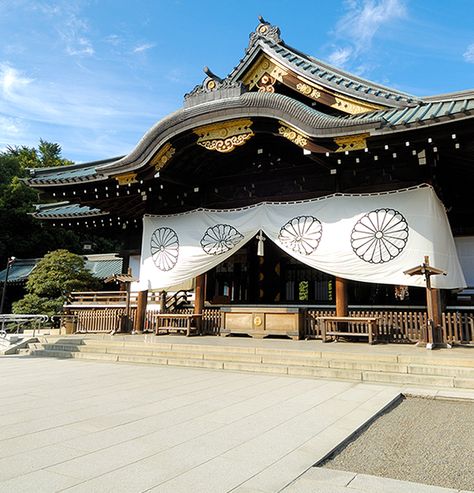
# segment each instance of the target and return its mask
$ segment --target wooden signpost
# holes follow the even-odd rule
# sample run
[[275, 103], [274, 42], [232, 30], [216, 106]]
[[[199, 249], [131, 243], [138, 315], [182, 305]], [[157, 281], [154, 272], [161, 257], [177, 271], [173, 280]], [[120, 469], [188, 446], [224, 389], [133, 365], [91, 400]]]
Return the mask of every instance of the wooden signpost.
[[447, 346], [437, 335], [441, 326], [441, 308], [439, 300], [439, 290], [431, 286], [431, 276], [436, 275], [446, 275], [446, 272], [441, 269], [431, 266], [429, 262], [429, 256], [425, 256], [423, 264], [404, 271], [404, 274], [409, 275], [422, 275], [425, 277], [426, 287], [427, 309], [428, 319], [426, 329], [422, 335], [422, 339], [416, 344], [421, 345], [425, 345], [427, 349], [432, 349], [435, 347], [445, 347]]

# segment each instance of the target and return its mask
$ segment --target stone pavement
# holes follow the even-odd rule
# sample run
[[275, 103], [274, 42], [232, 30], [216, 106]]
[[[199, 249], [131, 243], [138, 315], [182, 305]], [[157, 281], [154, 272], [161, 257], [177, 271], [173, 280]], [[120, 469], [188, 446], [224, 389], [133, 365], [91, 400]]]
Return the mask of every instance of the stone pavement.
[[[333, 487], [344, 488], [344, 493], [356, 492], [334, 482], [321, 489], [299, 489], [295, 480], [315, 483], [314, 478], [300, 476], [374, 416], [397, 399], [403, 389], [398, 387], [260, 374], [223, 372], [196, 369], [6, 356], [0, 358], [0, 492], [144, 492], [198, 492], [274, 493], [287, 487], [287, 491], [331, 491]], [[440, 489], [420, 490], [439, 493]], [[464, 398], [473, 393], [463, 392]]]

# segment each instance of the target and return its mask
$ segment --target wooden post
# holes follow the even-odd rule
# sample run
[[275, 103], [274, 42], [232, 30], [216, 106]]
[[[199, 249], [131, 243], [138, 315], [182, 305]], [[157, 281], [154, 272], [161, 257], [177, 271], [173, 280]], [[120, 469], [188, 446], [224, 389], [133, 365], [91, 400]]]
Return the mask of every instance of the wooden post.
[[[197, 276], [195, 280], [195, 293], [194, 314], [200, 315], [202, 316], [204, 306], [205, 298], [205, 288], [206, 274], [202, 274]], [[196, 320], [199, 335], [202, 330], [202, 317], [198, 317]]]
[[348, 305], [347, 284], [347, 280], [343, 278], [337, 277], [336, 276], [335, 281], [336, 313], [336, 317], [344, 317], [348, 316]]
[[165, 313], [166, 309], [166, 295], [168, 294], [164, 290], [159, 293], [160, 304], [159, 302], [160, 309], [160, 313], [162, 314]]
[[[432, 342], [437, 343], [447, 343], [443, 338], [443, 333], [440, 329], [442, 326], [442, 315], [441, 298], [441, 294], [440, 290], [436, 288], [432, 288], [431, 291], [432, 300], [433, 320], [433, 326], [435, 333], [437, 339]], [[438, 340], [438, 336], [440, 336], [441, 340]]]
[[121, 331], [124, 332], [129, 332], [131, 328], [131, 322], [130, 318], [131, 310], [131, 302], [130, 298], [131, 294], [131, 283], [127, 282], [126, 285], [126, 304], [125, 313], [124, 326], [123, 326]]
[[146, 314], [147, 302], [148, 294], [148, 290], [138, 291], [136, 315], [134, 322], [134, 332], [140, 335], [143, 331], [145, 322]]

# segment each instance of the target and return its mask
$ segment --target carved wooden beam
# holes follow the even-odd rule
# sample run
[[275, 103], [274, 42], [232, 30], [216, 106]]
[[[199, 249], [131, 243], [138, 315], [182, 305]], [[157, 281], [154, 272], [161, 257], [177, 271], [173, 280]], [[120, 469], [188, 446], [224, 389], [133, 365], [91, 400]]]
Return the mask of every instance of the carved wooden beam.
[[237, 147], [244, 145], [255, 133], [250, 128], [253, 122], [249, 119], [240, 119], [236, 120], [226, 121], [200, 127], [193, 130], [198, 137], [197, 144], [209, 150], [216, 151], [223, 153], [227, 153], [232, 151]]

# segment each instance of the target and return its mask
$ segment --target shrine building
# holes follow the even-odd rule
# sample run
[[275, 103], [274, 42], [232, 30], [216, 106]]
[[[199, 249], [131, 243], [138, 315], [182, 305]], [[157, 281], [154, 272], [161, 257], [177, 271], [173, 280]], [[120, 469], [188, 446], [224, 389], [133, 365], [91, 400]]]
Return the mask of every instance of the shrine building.
[[[131, 288], [147, 293], [196, 288], [196, 304], [221, 311], [230, 325], [221, 329], [261, 335], [257, 318], [265, 325], [265, 316], [313, 310], [345, 316], [351, 311], [394, 313], [426, 309], [425, 278], [404, 273], [426, 259], [444, 275], [432, 276], [435, 309], [447, 313], [470, 313], [474, 283], [474, 220], [471, 192], [474, 179], [474, 90], [424, 97], [415, 96], [365, 80], [296, 50], [283, 41], [279, 28], [261, 18], [240, 61], [228, 75], [222, 78], [205, 67], [205, 80], [185, 95], [183, 106], [153, 125], [128, 155], [119, 158], [48, 169], [33, 169], [27, 183], [52, 202], [39, 208], [33, 215], [58, 227], [120, 231], [123, 237], [123, 256], [137, 281]], [[463, 325], [456, 339], [473, 341], [474, 337]], [[232, 322], [229, 312], [250, 316]], [[243, 330], [244, 323], [253, 324], [253, 329]]]

